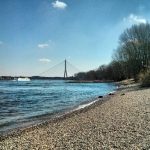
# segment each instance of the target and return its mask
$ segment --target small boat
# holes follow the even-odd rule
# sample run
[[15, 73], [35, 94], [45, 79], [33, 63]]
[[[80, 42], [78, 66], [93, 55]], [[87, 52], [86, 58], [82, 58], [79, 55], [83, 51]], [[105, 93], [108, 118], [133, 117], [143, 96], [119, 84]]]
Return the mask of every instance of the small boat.
[[30, 78], [26, 77], [20, 77], [16, 80], [19, 81], [31, 81]]

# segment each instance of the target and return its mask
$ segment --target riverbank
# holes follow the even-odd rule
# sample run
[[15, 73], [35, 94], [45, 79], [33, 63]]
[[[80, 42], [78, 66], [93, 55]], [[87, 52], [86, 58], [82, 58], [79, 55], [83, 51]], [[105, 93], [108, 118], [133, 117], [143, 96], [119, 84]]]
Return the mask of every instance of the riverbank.
[[150, 88], [141, 89], [135, 85], [125, 87], [127, 86], [121, 86], [120, 90], [113, 95], [105, 97], [105, 100], [101, 101], [98, 101], [92, 105], [81, 110], [76, 111], [72, 113], [42, 124], [37, 126], [32, 127], [11, 135], [1, 140], [0, 145], [0, 149], [106, 149], [144, 149], [150, 149]]

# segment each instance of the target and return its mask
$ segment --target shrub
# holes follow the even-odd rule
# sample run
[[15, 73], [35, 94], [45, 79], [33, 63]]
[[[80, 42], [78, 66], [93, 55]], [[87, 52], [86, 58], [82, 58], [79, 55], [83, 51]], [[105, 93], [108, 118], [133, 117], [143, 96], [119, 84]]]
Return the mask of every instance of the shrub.
[[145, 87], [150, 87], [150, 69], [144, 72], [141, 72], [139, 75], [139, 81], [140, 81], [142, 86]]

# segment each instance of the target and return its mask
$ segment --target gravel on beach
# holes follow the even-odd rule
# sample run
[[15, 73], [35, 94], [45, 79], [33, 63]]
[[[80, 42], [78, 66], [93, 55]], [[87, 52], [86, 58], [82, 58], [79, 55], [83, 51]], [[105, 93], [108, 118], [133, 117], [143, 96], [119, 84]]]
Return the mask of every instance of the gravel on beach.
[[135, 149], [141, 149], [146, 150], [150, 149], [150, 88], [144, 89], [139, 89], [132, 87], [131, 89], [127, 88], [128, 89], [124, 88], [120, 91], [115, 93], [115, 95], [111, 95], [109, 99], [102, 103], [97, 102], [92, 106], [90, 106], [87, 110], [78, 112], [59, 120], [53, 122], [53, 121], [27, 129], [19, 134], [11, 135], [5, 138], [0, 140], [0, 150], [27, 150], [31, 149], [40, 150], [52, 149], [61, 150], [66, 150], [70, 149], [81, 150], [87, 149], [91, 150], [110, 149], [128, 149], [126, 150]]

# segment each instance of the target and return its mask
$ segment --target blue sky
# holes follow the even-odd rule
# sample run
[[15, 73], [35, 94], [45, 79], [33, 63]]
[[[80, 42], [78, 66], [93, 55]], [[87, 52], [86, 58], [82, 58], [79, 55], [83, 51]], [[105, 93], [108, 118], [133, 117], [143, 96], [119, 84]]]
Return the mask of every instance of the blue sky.
[[[117, 46], [119, 36], [123, 31], [125, 29], [133, 24], [146, 23], [150, 18], [150, 4], [149, 0], [72, 0], [4, 0], [0, 0], [0, 75], [37, 75], [41, 72], [64, 60], [65, 58], [77, 67], [81, 71], [85, 71], [96, 68], [101, 65], [109, 63], [111, 59], [114, 50]], [[54, 73], [53, 75], [58, 75], [58, 73]], [[51, 72], [49, 76], [52, 76]], [[62, 74], [63, 76], [63, 69]]]

